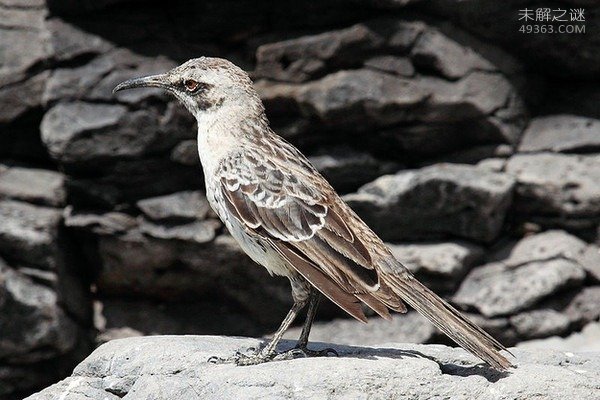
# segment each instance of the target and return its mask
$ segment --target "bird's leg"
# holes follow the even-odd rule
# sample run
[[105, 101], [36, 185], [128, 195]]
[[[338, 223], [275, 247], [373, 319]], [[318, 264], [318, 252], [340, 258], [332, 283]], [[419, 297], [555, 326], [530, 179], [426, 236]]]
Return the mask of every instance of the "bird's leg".
[[238, 365], [255, 365], [273, 360], [277, 355], [275, 350], [284, 333], [295, 319], [298, 313], [305, 307], [307, 300], [305, 299], [299, 301], [295, 299], [294, 304], [282, 322], [278, 330], [276, 331], [271, 340], [263, 349], [258, 351], [256, 354], [248, 355], [237, 352], [232, 358], [226, 359], [215, 357], [209, 358], [208, 362], [219, 363], [226, 363], [233, 362]]
[[337, 351], [332, 348], [328, 348], [316, 351], [307, 348], [310, 333], [315, 316], [321, 300], [321, 294], [316, 289], [311, 288], [307, 313], [305, 322], [300, 336], [295, 347], [286, 353], [289, 353], [292, 357], [305, 356], [303, 357], [312, 356], [326, 356], [330, 354], [338, 355]]

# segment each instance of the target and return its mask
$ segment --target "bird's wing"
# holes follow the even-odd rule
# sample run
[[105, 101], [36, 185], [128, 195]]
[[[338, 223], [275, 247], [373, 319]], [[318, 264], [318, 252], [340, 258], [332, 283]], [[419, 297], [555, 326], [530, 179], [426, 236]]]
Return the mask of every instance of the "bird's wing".
[[[391, 294], [378, 275], [378, 267], [383, 256], [373, 249], [373, 244], [369, 240], [380, 240], [369, 230], [374, 239], [359, 230], [368, 228], [341, 200], [330, 186], [297, 150], [282, 140], [277, 146], [271, 146], [260, 154], [248, 148], [222, 161], [218, 172], [224, 204], [230, 214], [251, 233], [260, 235], [272, 243], [273, 247], [302, 275], [324, 294], [359, 320], [366, 319], [357, 303], [361, 300], [381, 315], [389, 319], [388, 307], [401, 312], [407, 310], [399, 298]], [[386, 257], [390, 256], [381, 242]]]

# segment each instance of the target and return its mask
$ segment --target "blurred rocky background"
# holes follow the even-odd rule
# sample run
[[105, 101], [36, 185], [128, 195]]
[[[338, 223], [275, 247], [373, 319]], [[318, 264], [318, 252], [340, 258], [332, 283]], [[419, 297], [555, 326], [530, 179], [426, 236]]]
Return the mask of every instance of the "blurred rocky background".
[[[275, 130], [298, 146], [359, 214], [388, 242], [396, 255], [423, 281], [469, 314], [506, 345], [582, 331], [599, 336], [599, 329], [586, 328], [600, 317], [600, 262], [598, 230], [600, 219], [600, 14], [593, 1], [393, 0], [250, 1], [0, 0], [0, 375], [0, 398], [19, 398], [67, 375], [98, 343], [122, 336], [193, 333], [261, 336], [273, 331], [291, 304], [287, 281], [273, 278], [243, 255], [207, 206], [196, 152], [194, 120], [172, 99], [154, 89], [111, 94], [111, 89], [121, 80], [166, 70], [188, 59], [204, 55], [226, 57], [251, 72]], [[356, 325], [330, 304], [324, 304], [314, 338], [353, 344], [412, 341], [446, 343], [442, 335], [413, 312], [385, 325], [375, 318], [368, 326]], [[585, 8], [585, 34], [525, 34], [518, 32], [520, 8]]]

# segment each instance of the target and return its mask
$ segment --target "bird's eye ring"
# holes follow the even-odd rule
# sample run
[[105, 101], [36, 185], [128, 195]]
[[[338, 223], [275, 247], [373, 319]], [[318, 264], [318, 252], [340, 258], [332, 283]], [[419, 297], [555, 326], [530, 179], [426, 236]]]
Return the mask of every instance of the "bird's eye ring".
[[191, 79], [188, 79], [183, 81], [184, 86], [188, 92], [195, 92], [200, 86], [199, 82], [196, 81]]

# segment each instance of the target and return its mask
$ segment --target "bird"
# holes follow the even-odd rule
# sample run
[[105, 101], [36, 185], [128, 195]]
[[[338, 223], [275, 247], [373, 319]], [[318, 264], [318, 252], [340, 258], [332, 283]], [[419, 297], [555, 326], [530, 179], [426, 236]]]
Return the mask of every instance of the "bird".
[[[386, 319], [391, 319], [390, 311], [405, 313], [407, 303], [459, 345], [497, 370], [507, 370], [514, 365], [500, 351], [509, 351], [499, 342], [455, 308], [417, 280], [405, 266], [395, 258], [384, 243], [339, 196], [334, 189], [299, 150], [271, 129], [263, 104], [248, 74], [229, 60], [213, 57], [199, 57], [188, 61], [164, 73], [126, 80], [115, 87], [113, 93], [127, 89], [154, 87], [163, 89], [178, 99], [196, 119], [198, 152], [205, 179], [206, 196], [212, 208], [247, 255], [271, 274], [286, 277], [290, 280], [293, 305], [269, 343], [247, 355], [239, 353], [221, 361], [245, 365], [253, 365], [284, 357], [337, 355], [334, 349], [312, 350], [308, 349], [308, 339], [321, 297], [325, 296], [355, 319], [366, 323], [365, 306]], [[278, 353], [276, 349], [284, 333], [306, 306], [306, 319], [296, 346], [285, 352]]]

